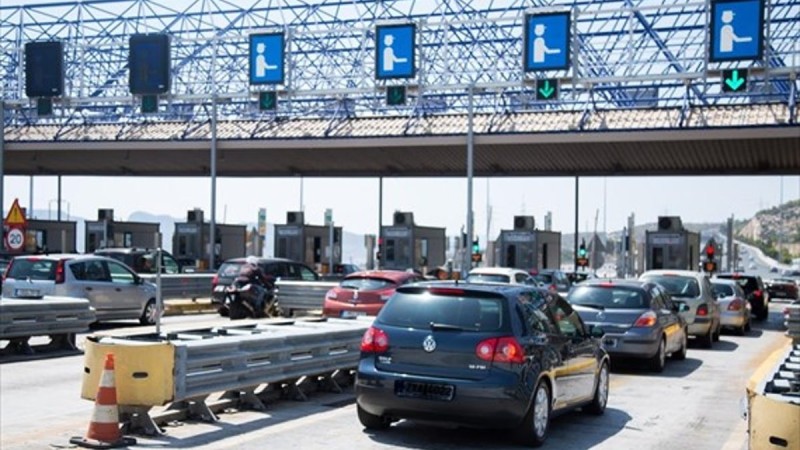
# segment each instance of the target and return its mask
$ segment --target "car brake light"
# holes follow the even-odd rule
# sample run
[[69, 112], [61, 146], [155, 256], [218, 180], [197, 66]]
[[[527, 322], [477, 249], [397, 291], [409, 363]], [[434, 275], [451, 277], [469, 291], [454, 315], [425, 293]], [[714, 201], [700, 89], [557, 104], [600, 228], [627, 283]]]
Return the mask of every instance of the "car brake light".
[[64, 260], [59, 260], [56, 265], [55, 274], [55, 283], [58, 284], [64, 283], [65, 281]]
[[219, 275], [217, 274], [215, 274], [212, 279], [211, 283], [212, 285], [212, 289], [216, 287], [218, 285], [219, 279]]
[[764, 295], [763, 294], [761, 290], [755, 290], [753, 293], [754, 297], [759, 298], [760, 298]]
[[476, 356], [482, 360], [493, 362], [501, 362], [516, 363], [520, 364], [524, 362], [524, 350], [515, 338], [510, 337], [492, 338], [481, 341], [476, 348]]
[[701, 304], [703, 305], [698, 306], [696, 314], [697, 316], [701, 316], [703, 317], [708, 316], [709, 311], [708, 310], [708, 306], [705, 304]]
[[637, 319], [634, 323], [633, 327], [651, 327], [655, 325], [657, 321], [657, 315], [652, 311], [647, 311], [637, 318]]
[[463, 289], [448, 288], [431, 288], [430, 291], [432, 294], [443, 295], [461, 295], [465, 294]]
[[728, 305], [727, 310], [732, 311], [738, 311], [742, 310], [743, 306], [741, 300], [737, 299], [735, 299]]
[[557, 286], [555, 284], [551, 284], [548, 288], [549, 291], [553, 292], [557, 291]]
[[365, 333], [362, 338], [361, 345], [361, 351], [367, 353], [381, 353], [387, 351], [389, 346], [388, 336], [384, 331], [378, 328], [371, 326]]

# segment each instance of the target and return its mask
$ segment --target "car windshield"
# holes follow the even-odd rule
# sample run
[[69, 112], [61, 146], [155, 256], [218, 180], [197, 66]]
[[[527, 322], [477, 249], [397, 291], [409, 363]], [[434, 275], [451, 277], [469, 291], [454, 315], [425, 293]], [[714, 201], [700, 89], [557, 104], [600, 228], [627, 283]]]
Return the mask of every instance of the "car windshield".
[[489, 283], [493, 282], [498, 283], [510, 283], [510, 276], [501, 274], [486, 274], [476, 273], [474, 274], [469, 274], [466, 280], [467, 282], [478, 283]]
[[617, 309], [640, 309], [649, 307], [649, 303], [640, 290], [632, 288], [619, 286], [578, 286], [569, 294], [567, 299], [571, 304], [595, 307]]
[[758, 289], [758, 283], [754, 277], [745, 277], [734, 275], [720, 275], [719, 278], [724, 279], [729, 279], [735, 281], [743, 289], [745, 293], [750, 293]]
[[8, 278], [19, 279], [24, 279], [29, 278], [33, 280], [55, 280], [55, 271], [57, 262], [53, 260], [34, 258], [23, 258], [14, 260], [10, 267]]
[[713, 292], [717, 296], [729, 297], [734, 295], [734, 291], [732, 286], [728, 284], [720, 283], [712, 283]]
[[239, 273], [243, 262], [225, 262], [219, 267], [218, 275], [224, 277], [236, 277]]
[[385, 325], [419, 329], [428, 329], [433, 326], [450, 327], [457, 329], [472, 331], [498, 331], [504, 326], [504, 315], [501, 298], [484, 294], [480, 296], [450, 295], [437, 295], [423, 292], [421, 293], [399, 293], [392, 297], [380, 312], [377, 321]]
[[671, 296], [676, 297], [680, 297], [691, 298], [698, 297], [700, 293], [699, 285], [695, 278], [691, 277], [664, 275], [653, 275], [645, 277], [647, 280], [655, 282], [664, 287]]
[[393, 282], [387, 279], [370, 277], [355, 277], [342, 280], [339, 287], [363, 291], [370, 291], [386, 289], [395, 286]]

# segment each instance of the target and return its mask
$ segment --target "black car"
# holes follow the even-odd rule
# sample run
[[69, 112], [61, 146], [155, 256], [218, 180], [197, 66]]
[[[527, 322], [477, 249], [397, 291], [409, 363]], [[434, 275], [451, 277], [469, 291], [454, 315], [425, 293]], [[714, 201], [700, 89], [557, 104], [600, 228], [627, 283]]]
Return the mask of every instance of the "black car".
[[[316, 281], [321, 278], [314, 270], [302, 263], [282, 258], [256, 258], [256, 264], [260, 269], [265, 280], [272, 282], [279, 280]], [[212, 280], [212, 304], [216, 304], [221, 313], [226, 312], [219, 307], [224, 304], [225, 296], [225, 288], [232, 284], [242, 266], [248, 259], [243, 257], [227, 260], [223, 262]]]
[[686, 358], [688, 343], [688, 332], [686, 322], [678, 313], [689, 309], [685, 303], [674, 302], [664, 288], [653, 282], [634, 280], [591, 280], [578, 285], [570, 291], [567, 299], [590, 328], [600, 326], [605, 333], [603, 343], [608, 353], [614, 358], [620, 357], [644, 359], [652, 371], [660, 372], [664, 370], [667, 354], [680, 361]]
[[[110, 257], [122, 262], [133, 269], [137, 274], [152, 274], [156, 273], [157, 249], [141, 248], [135, 248], [106, 248], [95, 250], [95, 254], [103, 256]], [[162, 263], [161, 268], [161, 272], [165, 274], [177, 274], [185, 271], [182, 265], [168, 252], [162, 250], [161, 255]]]
[[715, 276], [717, 278], [728, 279], [736, 281], [743, 290], [749, 303], [750, 303], [752, 312], [758, 320], [766, 320], [768, 316], [769, 306], [769, 294], [760, 276], [756, 275], [750, 275], [739, 273], [722, 273]]
[[522, 285], [468, 284], [448, 281], [423, 283], [400, 287], [383, 308], [363, 337], [355, 387], [359, 421], [368, 429], [385, 429], [400, 418], [435, 421], [478, 427], [511, 428], [524, 443], [539, 445], [546, 439], [551, 416], [578, 406], [594, 414], [603, 414], [608, 398], [609, 358], [597, 339], [603, 331], [598, 328], [596, 337], [591, 336], [578, 315], [563, 298], [544, 289]]
[[535, 269], [528, 272], [545, 288], [553, 292], [556, 292], [565, 297], [572, 285], [572, 283], [566, 273], [560, 270], [554, 269], [545, 269], [537, 270]]

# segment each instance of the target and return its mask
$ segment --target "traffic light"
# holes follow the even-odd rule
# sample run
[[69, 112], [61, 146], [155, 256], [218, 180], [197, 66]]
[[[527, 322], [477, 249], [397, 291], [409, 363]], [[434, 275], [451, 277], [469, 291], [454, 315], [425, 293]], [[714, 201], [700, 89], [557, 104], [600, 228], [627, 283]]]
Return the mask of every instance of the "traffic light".
[[477, 254], [480, 253], [480, 249], [479, 240], [478, 238], [475, 238], [472, 243], [472, 252], [473, 254]]
[[578, 252], [578, 257], [581, 258], [585, 258], [587, 254], [585, 239], [582, 239], [582, 241], [579, 247]]
[[714, 261], [715, 255], [715, 247], [713, 242], [708, 242], [705, 248], [706, 258], [707, 256], [707, 261]]
[[382, 256], [383, 238], [379, 238], [378, 241], [378, 247], [376, 255], [376, 260], [379, 261], [381, 260]]
[[717, 263], [714, 261], [707, 261], [703, 263], [703, 268], [705, 272], [709, 273], [713, 273], [717, 271]]

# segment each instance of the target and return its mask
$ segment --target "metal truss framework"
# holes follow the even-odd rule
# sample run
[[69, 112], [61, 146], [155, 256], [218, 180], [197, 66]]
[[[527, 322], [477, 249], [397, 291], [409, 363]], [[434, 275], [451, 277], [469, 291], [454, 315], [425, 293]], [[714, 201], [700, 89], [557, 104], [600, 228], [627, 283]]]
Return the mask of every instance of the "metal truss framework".
[[[367, 0], [85, 0], [0, 7], [0, 85], [9, 123], [78, 125], [92, 123], [181, 120], [190, 128], [209, 120], [212, 98], [218, 105], [219, 119], [279, 120], [283, 118], [330, 117], [334, 126], [337, 118], [373, 116], [408, 116], [410, 124], [421, 115], [465, 113], [469, 86], [476, 87], [475, 112], [498, 114], [541, 110], [584, 111], [587, 118], [597, 110], [664, 107], [689, 109], [693, 105], [720, 105], [774, 102], [789, 104], [793, 123], [798, 95], [797, 73], [800, 69], [800, 0], [765, 0], [765, 55], [762, 61], [716, 64], [706, 61], [710, 2], [672, 2], [668, 0], [551, 0]], [[143, 116], [128, 90], [127, 45], [129, 35], [147, 32], [166, 32], [172, 34], [172, 90], [159, 114]], [[386, 107], [382, 88], [386, 85], [374, 79], [375, 25], [414, 21], [417, 25], [417, 79], [408, 81], [412, 95], [406, 107]], [[522, 68], [523, 20], [526, 13], [572, 10], [573, 14], [572, 68], [568, 71], [525, 74]], [[59, 39], [66, 43], [66, 95], [58, 102], [54, 117], [37, 119], [32, 102], [24, 96], [24, 46], [27, 41]], [[283, 30], [287, 36], [287, 85], [278, 88], [280, 99], [277, 113], [262, 113], [256, 109], [254, 88], [248, 85], [248, 34]], [[730, 95], [721, 93], [719, 70], [732, 67], [748, 67], [753, 70], [748, 94]], [[560, 101], [536, 103], [530, 82], [537, 77], [563, 79]]]

